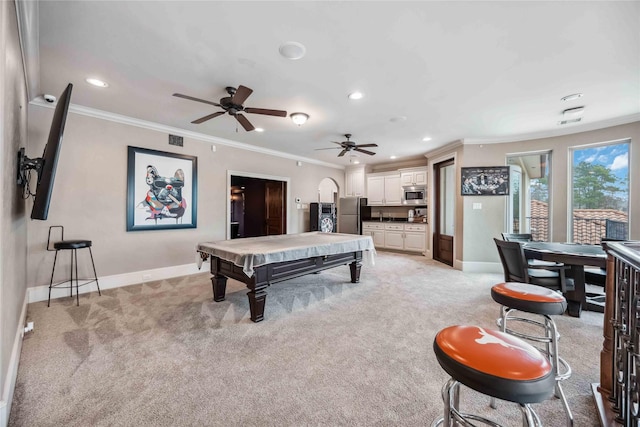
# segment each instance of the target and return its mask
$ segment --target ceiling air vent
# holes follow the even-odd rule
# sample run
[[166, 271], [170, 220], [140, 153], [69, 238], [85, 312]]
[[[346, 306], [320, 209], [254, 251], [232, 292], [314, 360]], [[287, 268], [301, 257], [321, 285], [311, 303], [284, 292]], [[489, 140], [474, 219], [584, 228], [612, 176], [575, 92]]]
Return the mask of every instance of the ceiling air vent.
[[580, 118], [576, 118], [564, 120], [558, 122], [559, 125], [563, 125], [580, 122], [582, 118], [578, 117]]

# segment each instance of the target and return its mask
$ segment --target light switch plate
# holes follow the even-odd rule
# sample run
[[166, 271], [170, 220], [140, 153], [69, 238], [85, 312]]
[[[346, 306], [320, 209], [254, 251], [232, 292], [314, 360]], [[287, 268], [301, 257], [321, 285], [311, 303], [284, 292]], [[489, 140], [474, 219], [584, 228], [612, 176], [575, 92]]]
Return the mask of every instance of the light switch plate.
[[481, 210], [482, 208], [482, 204], [480, 203], [473, 203], [472, 209], [473, 208], [475, 210]]

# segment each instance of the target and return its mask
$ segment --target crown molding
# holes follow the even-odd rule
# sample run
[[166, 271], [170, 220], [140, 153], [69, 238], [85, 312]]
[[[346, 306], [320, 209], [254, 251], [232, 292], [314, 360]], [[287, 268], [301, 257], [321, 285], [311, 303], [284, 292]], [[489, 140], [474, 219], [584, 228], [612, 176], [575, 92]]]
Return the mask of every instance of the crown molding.
[[[190, 138], [204, 142], [222, 145], [253, 152], [284, 158], [336, 169], [344, 170], [345, 166], [324, 162], [309, 158], [294, 155], [282, 152], [222, 138], [157, 123], [83, 106], [71, 103], [68, 112], [123, 124]], [[53, 109], [55, 105], [45, 102], [41, 96], [29, 102], [35, 106]]]
[[587, 123], [579, 125], [570, 125], [567, 127], [558, 128], [551, 130], [535, 132], [517, 135], [491, 138], [465, 138], [462, 143], [466, 145], [479, 144], [485, 144], [502, 143], [541, 139], [568, 135], [607, 128], [631, 123], [640, 121], [640, 113], [630, 115], [609, 119], [591, 123]]
[[465, 140], [456, 140], [445, 145], [434, 149], [424, 154], [427, 159], [430, 159], [455, 150], [465, 144]]

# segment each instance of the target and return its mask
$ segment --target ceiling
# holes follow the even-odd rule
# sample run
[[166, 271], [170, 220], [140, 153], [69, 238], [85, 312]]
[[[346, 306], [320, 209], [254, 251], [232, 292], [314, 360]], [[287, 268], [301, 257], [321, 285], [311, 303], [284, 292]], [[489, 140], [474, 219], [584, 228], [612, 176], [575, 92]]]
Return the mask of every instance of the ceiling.
[[[640, 2], [410, 2], [382, 1], [322, 2], [282, 1], [152, 2], [130, 1], [119, 2], [41, 1], [39, 5], [39, 82], [31, 85], [30, 97], [35, 98], [45, 93], [59, 95], [69, 81], [74, 83], [73, 104], [214, 137], [276, 151], [308, 161], [348, 166], [351, 156], [337, 157], [341, 148], [329, 141], [343, 141], [346, 133], [358, 144], [377, 143], [376, 156], [359, 154], [359, 159], [366, 164], [387, 163], [394, 154], [398, 161], [419, 158], [427, 152], [455, 141], [491, 143], [566, 134], [640, 120]], [[246, 113], [253, 126], [264, 128], [265, 132], [246, 132], [232, 116], [224, 115], [198, 125], [189, 123], [220, 108], [171, 96], [176, 92], [216, 102], [226, 95], [224, 87], [243, 85], [255, 90], [243, 106], [305, 112], [311, 117], [302, 127], [285, 118]], [[278, 53], [280, 45], [290, 40], [304, 44], [307, 54], [299, 60], [287, 60]], [[586, 106], [580, 123], [560, 126], [563, 109]], [[109, 88], [95, 88], [84, 81], [92, 76], [109, 82]], [[581, 92], [585, 96], [575, 101], [560, 101], [563, 96]], [[353, 101], [346, 96], [355, 90], [364, 93], [364, 99]]]

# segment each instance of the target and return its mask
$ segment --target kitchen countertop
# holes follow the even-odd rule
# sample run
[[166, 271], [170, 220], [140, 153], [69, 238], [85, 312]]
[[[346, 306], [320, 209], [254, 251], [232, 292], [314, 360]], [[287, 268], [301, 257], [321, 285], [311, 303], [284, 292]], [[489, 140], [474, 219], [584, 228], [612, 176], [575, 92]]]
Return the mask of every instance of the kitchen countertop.
[[398, 218], [384, 218], [381, 222], [379, 218], [366, 219], [362, 221], [364, 222], [375, 223], [397, 223], [418, 224], [426, 224], [426, 222], [423, 222], [422, 218], [415, 218], [414, 221], [410, 222], [409, 223], [408, 218], [402, 218], [396, 217]]

